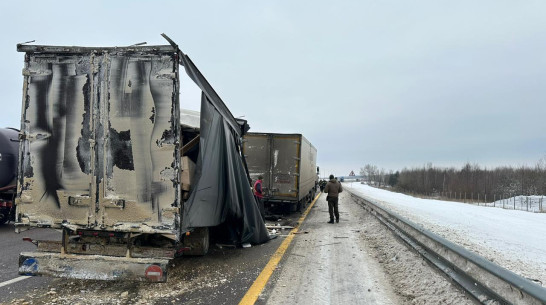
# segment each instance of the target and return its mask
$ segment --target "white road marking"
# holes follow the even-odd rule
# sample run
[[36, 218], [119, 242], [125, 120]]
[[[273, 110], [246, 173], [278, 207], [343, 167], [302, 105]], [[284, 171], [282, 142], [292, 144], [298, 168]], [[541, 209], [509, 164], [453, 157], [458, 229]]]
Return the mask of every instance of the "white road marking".
[[26, 279], [31, 277], [33, 276], [20, 276], [18, 277], [13, 279], [0, 283], [0, 287], [3, 287]]

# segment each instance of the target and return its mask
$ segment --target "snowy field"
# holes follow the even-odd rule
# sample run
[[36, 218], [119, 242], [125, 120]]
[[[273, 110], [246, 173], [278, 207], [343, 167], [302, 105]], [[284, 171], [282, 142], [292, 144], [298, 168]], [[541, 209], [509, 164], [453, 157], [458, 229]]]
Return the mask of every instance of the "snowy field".
[[355, 182], [347, 182], [342, 185], [352, 193], [393, 211], [447, 239], [464, 247], [522, 276], [546, 286], [546, 213], [533, 213], [515, 210], [500, 209], [457, 202], [423, 199], [375, 188]]
[[493, 202], [487, 203], [479, 203], [488, 206], [501, 208], [518, 210], [534, 212], [546, 212], [546, 205], [544, 202], [544, 196], [515, 196]]

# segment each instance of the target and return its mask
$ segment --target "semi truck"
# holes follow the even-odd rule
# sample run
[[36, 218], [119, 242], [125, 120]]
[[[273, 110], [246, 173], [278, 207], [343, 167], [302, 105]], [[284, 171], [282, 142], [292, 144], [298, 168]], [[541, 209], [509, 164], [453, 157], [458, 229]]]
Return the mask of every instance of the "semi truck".
[[[20, 253], [18, 273], [26, 275], [45, 275], [65, 278], [162, 282], [167, 281], [168, 261], [180, 255], [202, 255], [207, 254], [211, 229], [230, 232], [229, 240], [235, 243], [261, 243], [270, 239], [248, 184], [248, 177], [240, 151], [243, 135], [249, 128], [246, 121], [235, 119], [227, 107], [190, 59], [171, 39], [164, 35], [170, 44], [155, 46], [99, 47], [17, 45], [17, 51], [25, 53], [18, 181], [16, 204], [16, 231], [21, 232], [33, 228], [52, 228], [60, 231], [60, 241], [51, 241], [24, 239], [37, 245], [36, 251]], [[179, 70], [180, 66], [202, 91], [200, 121], [201, 129], [185, 128], [180, 115], [180, 83]]]
[[262, 133], [256, 132], [251, 132], [244, 135], [243, 146], [243, 153], [246, 160], [250, 177], [255, 181], [259, 176], [263, 177], [262, 185], [264, 192], [264, 204], [269, 208], [280, 206], [288, 207], [292, 211], [300, 210], [306, 207], [315, 196], [318, 185], [318, 169], [316, 165], [317, 149], [301, 134]]

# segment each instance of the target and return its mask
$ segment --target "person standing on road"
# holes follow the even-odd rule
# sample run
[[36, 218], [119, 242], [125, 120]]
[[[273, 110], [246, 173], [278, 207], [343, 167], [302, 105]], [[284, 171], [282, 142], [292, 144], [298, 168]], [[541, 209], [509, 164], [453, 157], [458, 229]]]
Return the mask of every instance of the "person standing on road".
[[339, 194], [343, 191], [341, 183], [336, 180], [333, 175], [329, 175], [329, 181], [326, 185], [324, 189], [324, 193], [327, 193], [327, 199], [329, 211], [330, 219], [329, 223], [334, 223], [334, 215], [335, 217], [336, 223], [339, 223], [338, 199]]
[[263, 200], [263, 194], [262, 181], [263, 177], [260, 175], [254, 184], [253, 189], [256, 202], [263, 220], [265, 221], [265, 210]]

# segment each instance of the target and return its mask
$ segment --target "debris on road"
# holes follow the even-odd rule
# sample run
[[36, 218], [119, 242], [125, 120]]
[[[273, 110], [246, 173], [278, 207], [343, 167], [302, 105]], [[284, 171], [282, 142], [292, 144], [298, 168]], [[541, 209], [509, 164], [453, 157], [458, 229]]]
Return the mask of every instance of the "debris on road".
[[278, 224], [273, 226], [271, 225], [266, 225], [266, 228], [269, 229], [294, 229], [294, 227], [292, 226], [282, 226]]

